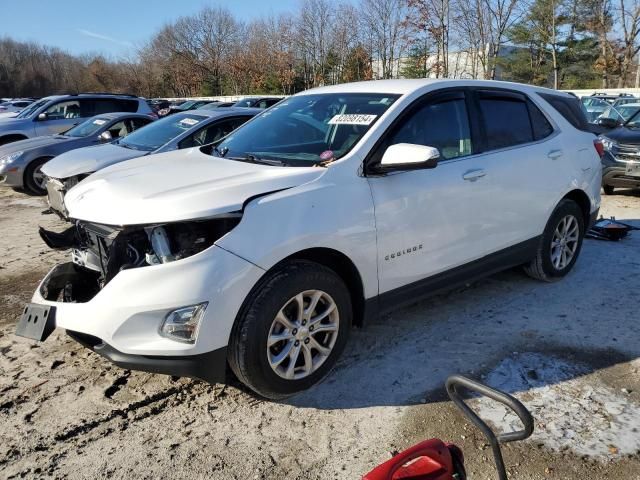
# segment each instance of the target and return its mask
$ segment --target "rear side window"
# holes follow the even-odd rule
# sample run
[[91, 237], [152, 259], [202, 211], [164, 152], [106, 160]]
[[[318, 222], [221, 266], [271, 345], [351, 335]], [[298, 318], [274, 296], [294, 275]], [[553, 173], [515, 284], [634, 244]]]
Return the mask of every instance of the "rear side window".
[[538, 93], [538, 95], [546, 101], [571, 124], [571, 125], [580, 130], [588, 132], [590, 131], [588, 122], [585, 114], [579, 99], [572, 97], [568, 97], [547, 93]]
[[527, 104], [524, 97], [500, 96], [500, 94], [480, 94], [479, 101], [480, 112], [485, 128], [487, 146], [488, 150], [500, 149], [534, 141], [534, 135]]
[[115, 102], [118, 107], [118, 111], [133, 113], [137, 112], [138, 108], [138, 101], [134, 100], [116, 99]]

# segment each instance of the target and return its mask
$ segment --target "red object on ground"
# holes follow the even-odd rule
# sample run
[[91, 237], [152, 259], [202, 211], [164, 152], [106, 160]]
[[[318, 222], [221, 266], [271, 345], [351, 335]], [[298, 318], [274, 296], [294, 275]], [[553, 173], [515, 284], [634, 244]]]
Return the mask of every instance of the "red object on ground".
[[452, 449], [459, 458], [459, 464], [463, 463], [462, 454], [457, 447], [445, 443], [437, 439], [430, 439], [422, 442], [396, 455], [391, 459], [380, 465], [364, 476], [361, 480], [455, 480], [453, 476], [456, 472], [452, 456]]

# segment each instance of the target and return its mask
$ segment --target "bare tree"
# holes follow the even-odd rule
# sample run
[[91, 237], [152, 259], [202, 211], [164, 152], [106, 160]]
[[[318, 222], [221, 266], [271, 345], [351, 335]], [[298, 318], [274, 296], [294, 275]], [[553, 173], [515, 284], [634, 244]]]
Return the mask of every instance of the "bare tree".
[[633, 60], [640, 50], [640, 46], [638, 43], [638, 38], [640, 34], [640, 0], [619, 0], [618, 9], [617, 13], [619, 20], [618, 22], [622, 30], [622, 55], [618, 85], [619, 88], [626, 86], [628, 77], [632, 67]]
[[397, 75], [399, 68], [399, 63], [406, 46], [406, 29], [404, 21], [408, 15], [404, 0], [361, 0], [360, 11], [362, 19], [362, 25], [367, 41], [371, 47], [372, 55], [376, 57], [380, 67], [379, 72], [382, 78], [391, 78]]

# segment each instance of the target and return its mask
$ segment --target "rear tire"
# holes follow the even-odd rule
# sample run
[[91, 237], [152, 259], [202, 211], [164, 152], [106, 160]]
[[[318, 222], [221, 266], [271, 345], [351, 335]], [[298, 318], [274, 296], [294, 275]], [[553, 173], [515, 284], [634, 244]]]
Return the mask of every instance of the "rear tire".
[[579, 255], [585, 232], [585, 223], [582, 210], [575, 201], [568, 199], [563, 199], [553, 212], [546, 226], [538, 246], [535, 258], [528, 264], [524, 266], [525, 272], [531, 277], [542, 281], [551, 282], [561, 279], [572, 269]]
[[603, 188], [602, 186], [605, 195], [613, 195], [614, 193], [614, 187], [610, 185], [603, 185]]
[[347, 343], [352, 321], [352, 306], [348, 288], [336, 273], [324, 266], [310, 261], [294, 260], [279, 267], [265, 276], [247, 297], [232, 330], [228, 351], [228, 360], [230, 367], [240, 381], [261, 396], [271, 399], [282, 399], [307, 389], [321, 381], [330, 372]]
[[51, 159], [47, 158], [39, 158], [30, 163], [25, 170], [24, 177], [24, 187], [26, 192], [31, 195], [42, 196], [47, 194], [46, 189], [44, 186], [44, 177], [40, 170], [45, 163]]

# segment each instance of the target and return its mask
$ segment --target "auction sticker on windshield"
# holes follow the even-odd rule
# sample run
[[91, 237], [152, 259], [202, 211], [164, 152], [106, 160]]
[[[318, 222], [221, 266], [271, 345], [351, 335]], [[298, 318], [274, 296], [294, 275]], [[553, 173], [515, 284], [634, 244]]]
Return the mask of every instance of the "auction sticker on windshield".
[[338, 114], [333, 117], [327, 124], [334, 125], [370, 125], [377, 117], [377, 115], [363, 114]]
[[190, 126], [197, 125], [195, 124], [199, 123], [199, 120], [192, 118], [185, 118], [180, 121], [181, 125], [182, 124]]
[[106, 120], [98, 119], [97, 119], [93, 121], [94, 126], [95, 125], [99, 125], [100, 126], [106, 123]]

